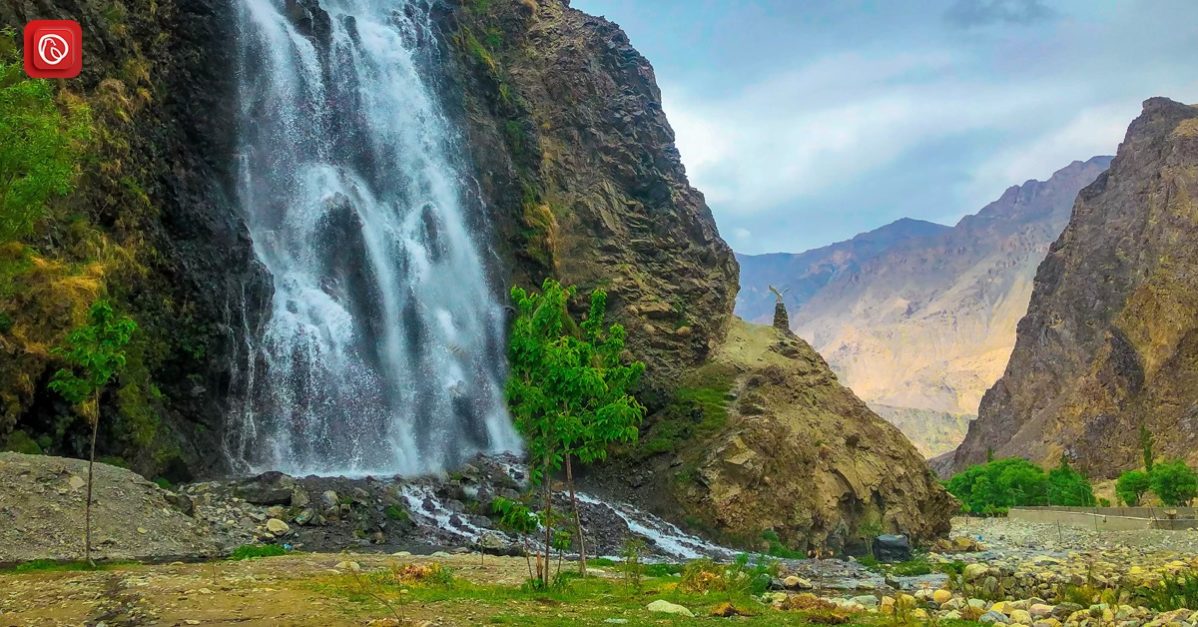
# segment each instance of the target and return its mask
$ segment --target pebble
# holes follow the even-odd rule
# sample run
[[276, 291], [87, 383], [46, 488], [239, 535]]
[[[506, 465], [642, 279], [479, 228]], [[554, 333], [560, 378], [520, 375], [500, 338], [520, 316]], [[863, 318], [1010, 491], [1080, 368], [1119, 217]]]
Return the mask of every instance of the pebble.
[[694, 617], [693, 612], [684, 606], [676, 604], [660, 599], [647, 604], [646, 609], [651, 612], [678, 615], [689, 617]]

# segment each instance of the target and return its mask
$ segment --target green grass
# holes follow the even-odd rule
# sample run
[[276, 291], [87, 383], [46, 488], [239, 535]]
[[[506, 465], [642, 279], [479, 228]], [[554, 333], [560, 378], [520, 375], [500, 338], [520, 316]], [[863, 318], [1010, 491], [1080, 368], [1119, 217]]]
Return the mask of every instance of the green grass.
[[729, 396], [734, 380], [733, 374], [719, 367], [709, 367], [693, 372], [683, 383], [668, 406], [656, 415], [642, 434], [635, 451], [637, 457], [644, 458], [663, 453], [676, 452], [687, 442], [701, 439], [719, 432], [727, 425], [729, 414]]
[[775, 531], [770, 528], [761, 533], [761, 538], [768, 543], [767, 553], [769, 556], [787, 559], [802, 559], [806, 558], [806, 554], [801, 551], [794, 550], [784, 545]]
[[[604, 625], [608, 619], [625, 619], [629, 625], [691, 625], [696, 623], [729, 624], [729, 619], [710, 616], [711, 610], [727, 602], [749, 615], [734, 619], [736, 624], [769, 625], [814, 625], [820, 618], [803, 611], [779, 611], [765, 604], [743, 590], [688, 590], [674, 577], [647, 576], [639, 592], [619, 579], [598, 577], [567, 579], [563, 585], [544, 590], [518, 585], [478, 584], [458, 578], [445, 582], [399, 583], [389, 570], [369, 573], [338, 575], [311, 585], [319, 592], [345, 600], [347, 613], [362, 618], [405, 616], [410, 608], [433, 613], [448, 621], [472, 621], [476, 624], [504, 624], [542, 626], [570, 624], [581, 625]], [[694, 612], [695, 618], [649, 613], [644, 607], [658, 598], [682, 605]], [[894, 626], [894, 620], [880, 615], [858, 614], [848, 624]], [[941, 627], [954, 627], [977, 624], [964, 621], [938, 621]]]
[[240, 546], [233, 551], [229, 557], [233, 561], [265, 557], [269, 557], [285, 555], [287, 552], [281, 545], [273, 544], [249, 544]]
[[387, 517], [392, 520], [405, 522], [410, 520], [410, 515], [405, 509], [392, 503], [385, 508], [384, 512]]

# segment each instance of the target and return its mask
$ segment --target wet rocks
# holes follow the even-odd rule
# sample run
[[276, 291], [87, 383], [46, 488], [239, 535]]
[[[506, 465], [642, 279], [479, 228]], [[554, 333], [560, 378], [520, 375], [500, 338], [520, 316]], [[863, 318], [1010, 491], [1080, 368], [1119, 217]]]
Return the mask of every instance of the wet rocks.
[[906, 535], [879, 535], [873, 539], [873, 554], [880, 562], [892, 563], [910, 561], [912, 554], [912, 548]]

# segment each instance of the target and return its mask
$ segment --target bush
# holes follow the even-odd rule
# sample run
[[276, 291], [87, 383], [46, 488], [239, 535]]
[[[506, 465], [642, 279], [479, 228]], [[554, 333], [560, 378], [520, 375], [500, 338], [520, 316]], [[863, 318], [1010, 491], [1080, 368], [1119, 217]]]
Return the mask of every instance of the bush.
[[1155, 462], [1149, 477], [1152, 490], [1163, 503], [1168, 506], [1187, 506], [1198, 494], [1198, 475], [1181, 460]]
[[1143, 496], [1151, 487], [1149, 473], [1142, 471], [1134, 470], [1125, 472], [1119, 477], [1116, 483], [1116, 494], [1119, 500], [1126, 505], [1131, 507], [1140, 506]]
[[1041, 468], [1021, 458], [1008, 458], [972, 466], [951, 478], [947, 484], [947, 489], [962, 502], [964, 508], [967, 512], [980, 515], [991, 515], [1003, 512], [1009, 507], [1023, 505], [1043, 505], [1048, 503], [1048, 479]]
[[1059, 465], [1047, 474], [1048, 503], [1054, 505], [1091, 507], [1097, 504], [1091, 486], [1087, 478], [1079, 472], [1071, 468], [1066, 457], [1062, 456]]
[[228, 559], [236, 561], [264, 557], [280, 556], [285, 554], [286, 550], [282, 546], [274, 544], [249, 544], [240, 546], [233, 551]]

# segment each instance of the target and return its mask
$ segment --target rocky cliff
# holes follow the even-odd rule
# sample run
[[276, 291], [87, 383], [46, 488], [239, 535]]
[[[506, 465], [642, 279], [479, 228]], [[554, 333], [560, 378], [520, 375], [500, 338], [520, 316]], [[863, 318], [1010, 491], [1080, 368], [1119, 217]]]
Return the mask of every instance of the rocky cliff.
[[1028, 313], [1019, 323], [1015, 347], [1001, 379], [984, 395], [978, 418], [948, 465], [956, 468], [985, 459], [988, 449], [999, 455], [1018, 455], [1046, 463], [1064, 453], [1093, 475], [1110, 476], [1137, 464], [1137, 434], [1141, 424], [1157, 435], [1157, 454], [1198, 461], [1198, 272], [1198, 249], [1193, 241], [1198, 222], [1198, 109], [1160, 97], [1145, 101], [1143, 112], [1131, 125], [1109, 170], [1079, 194], [1068, 225], [1038, 268]]
[[662, 106], [653, 70], [617, 25], [571, 8], [561, 0], [465, 2], [442, 17], [443, 41], [449, 44], [445, 97], [451, 107], [460, 106], [467, 146], [475, 162], [484, 203], [494, 209], [514, 281], [535, 285], [548, 273], [582, 288], [604, 287], [613, 316], [628, 328], [630, 348], [649, 363], [649, 374], [654, 385], [674, 379], [681, 366], [697, 364], [723, 336], [737, 291], [738, 268], [731, 250], [719, 236], [703, 195], [689, 185]]

